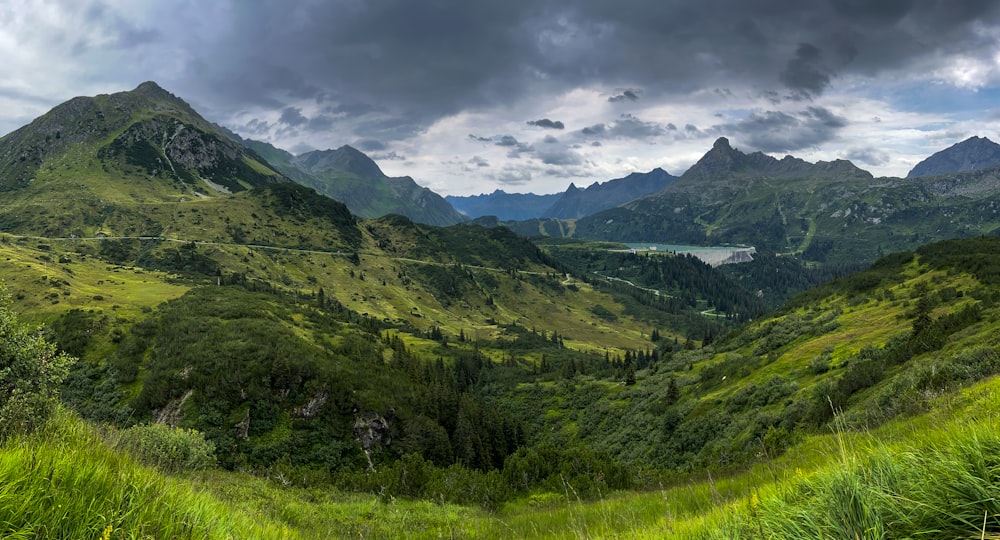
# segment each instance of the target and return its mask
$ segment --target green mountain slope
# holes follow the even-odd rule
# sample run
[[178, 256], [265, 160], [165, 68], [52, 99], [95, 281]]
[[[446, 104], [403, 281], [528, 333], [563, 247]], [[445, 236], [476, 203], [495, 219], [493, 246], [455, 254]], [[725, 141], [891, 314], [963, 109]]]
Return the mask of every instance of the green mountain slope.
[[[659, 347], [592, 354], [572, 348], [570, 336], [513, 324], [497, 325], [488, 338], [483, 329], [462, 331], [465, 337], [387, 325], [344, 311], [330, 295], [285, 295], [233, 285], [196, 287], [147, 313], [106, 308], [58, 317], [52, 336], [67, 349], [75, 345], [85, 355], [63, 392], [74, 406], [94, 417], [140, 419], [149, 415], [204, 430], [227, 466], [259, 471], [320, 490], [332, 483], [348, 489], [496, 507], [502, 501], [534, 494], [531, 505], [509, 507], [502, 514], [450, 526], [473, 537], [516, 537], [486, 533], [500, 524], [527, 532], [534, 527], [575, 530], [586, 520], [589, 531], [608, 530], [609, 536], [691, 534], [691, 524], [675, 523], [665, 530], [661, 515], [670, 509], [680, 521], [708, 508], [786, 474], [783, 467], [825, 470], [821, 452], [810, 446], [830, 428], [862, 432], [893, 421], [900, 425], [940, 406], [942, 399], [999, 372], [996, 335], [1000, 239], [979, 238], [944, 242], [882, 259], [871, 269], [801, 295], [781, 312], [753, 323], [702, 348], [675, 347], [669, 339]], [[558, 495], [571, 486], [577, 497], [607, 496], [611, 490], [642, 486], [653, 487], [667, 481], [665, 492], [617, 496], [591, 505], [570, 506]], [[697, 485], [694, 493], [691, 482], [707, 469], [722, 477], [761, 463], [757, 476]], [[622, 515], [617, 534], [609, 532], [606, 512], [621, 505], [644, 509]], [[367, 283], [381, 262], [363, 257], [354, 281]], [[392, 241], [400, 252], [423, 237], [418, 227]], [[70, 284], [53, 287], [73, 291], [60, 302], [75, 298], [83, 280], [63, 272]], [[65, 264], [78, 276], [88, 275], [87, 259]], [[516, 295], [534, 295], [535, 282], [523, 278]], [[323, 504], [331, 512], [339, 503], [314, 498], [286, 504]], [[696, 475], [677, 489], [669, 487], [679, 472]], [[151, 283], [166, 276], [146, 271], [136, 276]], [[393, 223], [374, 222], [383, 239]], [[268, 505], [299, 496], [272, 494]], [[793, 482], [803, 482], [803, 473], [787, 473]], [[781, 521], [770, 515], [766, 527], [779, 527]], [[444, 515], [425, 515], [429, 527]], [[974, 444], [959, 433], [949, 440]], [[799, 461], [782, 464], [784, 451]], [[377, 472], [362, 472], [371, 458]], [[214, 482], [251, 482], [218, 478]]]
[[870, 269], [800, 295], [779, 313], [746, 326], [698, 350], [681, 350], [667, 346], [647, 368], [638, 360], [635, 385], [623, 386], [597, 378], [579, 377], [563, 383], [520, 387], [513, 393], [498, 389], [493, 398], [525, 419], [529, 443], [567, 445], [582, 443], [631, 463], [689, 470], [742, 468], [764, 456], [774, 457], [808, 434], [821, 432], [837, 413], [841, 426], [865, 430], [897, 417], [927, 411], [934, 397], [1000, 372], [995, 335], [1000, 239], [980, 238], [939, 243], [882, 259]]
[[245, 139], [244, 144], [262, 155], [285, 175], [299, 183], [314, 188], [319, 192], [344, 203], [357, 215], [366, 218], [376, 218], [391, 214], [403, 215], [419, 223], [442, 226], [450, 225], [462, 222], [466, 219], [443, 198], [427, 188], [419, 186], [409, 177], [387, 177], [373, 160], [358, 150], [346, 145], [335, 150], [315, 151], [296, 156], [263, 142]]

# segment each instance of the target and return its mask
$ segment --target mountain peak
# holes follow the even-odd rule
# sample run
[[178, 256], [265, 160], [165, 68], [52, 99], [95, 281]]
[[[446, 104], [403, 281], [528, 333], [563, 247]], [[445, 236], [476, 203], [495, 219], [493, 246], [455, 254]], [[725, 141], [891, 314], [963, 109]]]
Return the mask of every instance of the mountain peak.
[[177, 110], [193, 116], [198, 114], [182, 99], [163, 88], [154, 81], [146, 81], [137, 86], [134, 90], [115, 94], [110, 97], [119, 101], [128, 100], [134, 103], [141, 103], [140, 108], [144, 105], [152, 105], [155, 107], [161, 108], [165, 105], [169, 108]]
[[334, 150], [318, 150], [305, 153], [294, 158], [293, 163], [311, 173], [338, 171], [349, 172], [363, 178], [385, 178], [386, 176], [372, 159], [362, 152], [348, 145], [344, 145]]
[[907, 174], [907, 178], [914, 178], [978, 170], [1000, 166], [1000, 145], [985, 137], [973, 136], [946, 149], [937, 152], [919, 163]]
[[145, 81], [136, 87], [134, 91], [137, 92], [167, 92], [154, 81]]
[[759, 151], [748, 154], [732, 147], [726, 137], [720, 137], [703, 157], [682, 175], [683, 182], [679, 182], [674, 189], [691, 190], [703, 189], [706, 181], [722, 185], [730, 184], [734, 179], [758, 176], [777, 178], [845, 178], [871, 178], [871, 174], [858, 168], [848, 161], [820, 162], [814, 164], [787, 154], [780, 160]]

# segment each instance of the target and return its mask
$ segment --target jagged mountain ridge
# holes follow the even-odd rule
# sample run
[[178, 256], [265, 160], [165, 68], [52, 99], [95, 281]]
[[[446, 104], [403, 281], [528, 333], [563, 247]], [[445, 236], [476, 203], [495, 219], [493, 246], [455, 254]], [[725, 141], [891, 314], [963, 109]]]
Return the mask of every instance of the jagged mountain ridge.
[[656, 168], [646, 173], [632, 173], [625, 177], [601, 183], [596, 182], [582, 190], [571, 184], [570, 188], [541, 217], [547, 218], [570, 219], [580, 218], [624, 203], [665, 188], [678, 178], [660, 168]]
[[644, 173], [632, 173], [625, 177], [602, 182], [595, 182], [582, 190], [573, 183], [562, 193], [543, 195], [517, 193], [509, 194], [501, 190], [496, 190], [492, 194], [472, 196], [450, 196], [445, 199], [470, 218], [493, 216], [502, 221], [524, 221], [538, 218], [575, 219], [601, 211], [663, 189], [677, 178], [660, 168]]
[[446, 196], [445, 199], [455, 208], [465, 215], [473, 219], [486, 216], [494, 216], [503, 221], [517, 221], [531, 219], [540, 216], [565, 194], [561, 193], [539, 195], [532, 193], [509, 193], [498, 189], [491, 193], [469, 196]]
[[759, 151], [747, 154], [733, 148], [727, 138], [721, 137], [715, 141], [712, 148], [697, 162], [693, 165], [673, 184], [671, 190], [704, 192], [708, 186], [723, 186], [730, 183], [737, 183], [744, 178], [765, 177], [775, 179], [799, 179], [804, 178], [827, 179], [872, 179], [872, 175], [847, 160], [821, 161], [813, 163], [788, 155], [780, 160]]
[[915, 178], [950, 174], [991, 168], [1000, 166], [1000, 145], [984, 137], [973, 136], [936, 153], [921, 161], [907, 174], [906, 178]]

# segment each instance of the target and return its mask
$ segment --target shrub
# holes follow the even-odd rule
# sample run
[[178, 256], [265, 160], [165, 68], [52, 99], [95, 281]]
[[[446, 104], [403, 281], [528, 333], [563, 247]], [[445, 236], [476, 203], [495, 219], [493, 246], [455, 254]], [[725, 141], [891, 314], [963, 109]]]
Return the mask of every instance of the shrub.
[[215, 445], [206, 440], [201, 432], [195, 430], [173, 427], [163, 424], [136, 425], [123, 431], [120, 436], [118, 446], [126, 450], [141, 462], [168, 472], [176, 472], [202, 469], [215, 465]]
[[74, 359], [63, 353], [57, 353], [56, 347], [45, 340], [40, 332], [20, 322], [11, 309], [11, 298], [4, 288], [0, 288], [0, 437], [33, 431], [42, 425], [51, 414], [55, 406], [58, 386], [67, 376]]

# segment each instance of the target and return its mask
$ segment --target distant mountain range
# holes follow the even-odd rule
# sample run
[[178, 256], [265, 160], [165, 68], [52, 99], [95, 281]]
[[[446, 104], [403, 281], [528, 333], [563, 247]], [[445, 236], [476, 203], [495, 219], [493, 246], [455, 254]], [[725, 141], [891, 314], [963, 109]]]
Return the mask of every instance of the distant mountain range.
[[[342, 208], [314, 198], [309, 192], [282, 185], [300, 184], [343, 203], [351, 214], [364, 218], [398, 214], [428, 225], [451, 225], [479, 215], [492, 215], [509, 227], [523, 235], [572, 236], [598, 240], [704, 244], [745, 243], [770, 252], [795, 253], [814, 261], [867, 261], [884, 252], [907, 249], [939, 239], [1000, 232], [1000, 145], [976, 136], [928, 157], [906, 178], [876, 178], [847, 160], [811, 163], [788, 155], [780, 160], [760, 152], [745, 153], [733, 148], [727, 139], [719, 138], [707, 153], [678, 179], [659, 169], [547, 196], [495, 192], [489, 196], [443, 198], [407, 177], [388, 178], [371, 158], [349, 146], [295, 156], [264, 142], [244, 140], [204, 119], [185, 102], [149, 81], [130, 92], [74, 98], [0, 139], [0, 189], [6, 193], [0, 220], [0, 230], [46, 236], [147, 235], [195, 227], [214, 231], [216, 240], [237, 239], [268, 244], [291, 231], [261, 228], [261, 213], [250, 209], [266, 198], [290, 213], [304, 205], [324, 209], [337, 223], [353, 218]], [[204, 213], [194, 220], [189, 213], [170, 214], [167, 204], [191, 200], [211, 200], [232, 195], [229, 205], [247, 205], [243, 210], [219, 209], [210, 228]], [[320, 243], [338, 246], [349, 239], [329, 237]], [[303, 243], [321, 242], [311, 235], [297, 233]], [[73, 190], [74, 197], [53, 196]], [[449, 200], [468, 215], [457, 212]]]
[[909, 249], [940, 239], [994, 234], [1000, 230], [1000, 168], [991, 168], [914, 178], [876, 178], [845, 160], [811, 163], [789, 156], [779, 160], [759, 152], [747, 154], [733, 148], [727, 139], [719, 138], [711, 150], [677, 180], [663, 190], [576, 221], [573, 228], [532, 225], [529, 229], [550, 234], [558, 231], [582, 238], [618, 241], [711, 244], [749, 244], [769, 251], [798, 254], [807, 260], [831, 262], [873, 261], [879, 254]]
[[660, 168], [656, 168], [648, 173], [633, 173], [625, 177], [601, 183], [595, 182], [583, 190], [571, 183], [564, 193], [546, 195], [524, 194], [509, 194], [501, 190], [488, 194], [473, 196], [449, 196], [444, 198], [461, 212], [471, 218], [493, 216], [502, 221], [520, 221], [539, 218], [575, 219], [604, 210], [663, 189], [677, 178]]
[[486, 216], [494, 216], [503, 221], [517, 221], [531, 219], [541, 216], [557, 201], [562, 197], [563, 193], [540, 195], [532, 193], [508, 193], [502, 190], [496, 190], [492, 193], [469, 196], [446, 196], [445, 199], [457, 210], [469, 218], [476, 218]]

